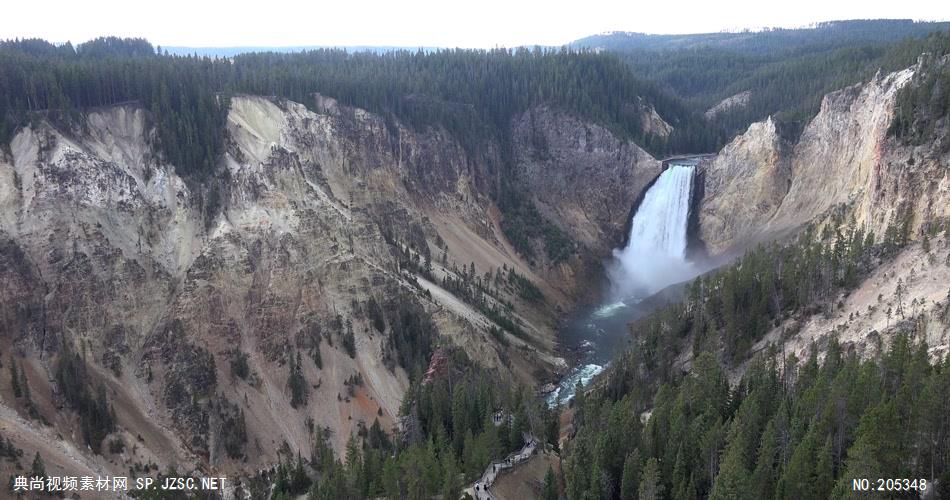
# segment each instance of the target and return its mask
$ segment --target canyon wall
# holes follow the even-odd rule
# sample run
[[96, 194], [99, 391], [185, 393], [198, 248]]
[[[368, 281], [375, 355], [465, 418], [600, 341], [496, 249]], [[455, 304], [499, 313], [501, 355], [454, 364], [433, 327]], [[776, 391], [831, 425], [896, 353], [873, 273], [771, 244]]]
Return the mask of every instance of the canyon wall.
[[888, 132], [894, 113], [896, 92], [913, 78], [916, 67], [890, 74], [878, 74], [869, 82], [852, 86], [825, 96], [818, 114], [807, 124], [798, 140], [793, 143], [783, 138], [772, 119], [750, 125], [745, 133], [737, 137], [716, 156], [704, 163], [705, 187], [699, 215], [700, 236], [712, 256], [738, 252], [757, 243], [786, 235], [812, 223], [820, 224], [832, 217], [882, 236], [889, 225], [900, 217], [911, 217], [913, 233], [918, 233], [922, 224], [950, 217], [950, 181], [947, 170], [948, 156], [933, 141], [919, 146], [905, 144]]
[[[393, 337], [394, 319], [406, 314], [430, 319], [438, 345], [457, 346], [482, 367], [532, 388], [567, 368], [554, 349], [557, 312], [571, 306], [583, 280], [563, 279], [596, 267], [620, 236], [630, 205], [660, 166], [650, 156], [599, 127], [547, 109], [532, 110], [514, 120], [516, 169], [546, 218], [576, 242], [579, 248], [565, 263], [528, 262], [513, 249], [499, 227], [503, 218], [491, 195], [501, 173], [498, 146], [489, 144], [474, 158], [441, 129], [415, 130], [322, 97], [313, 111], [297, 103], [252, 96], [234, 96], [227, 116], [226, 153], [213, 173], [185, 175], [160, 159], [147, 112], [131, 104], [90, 111], [81, 127], [67, 131], [43, 120], [20, 130], [0, 160], [0, 344], [4, 364], [15, 357], [31, 388], [33, 415], [22, 398], [13, 397], [8, 369], [0, 374], [0, 423], [19, 448], [41, 451], [49, 471], [111, 474], [148, 464], [188, 471], [249, 472], [275, 463], [280, 448], [308, 453], [313, 429], [331, 428], [331, 443], [340, 453], [350, 433], [377, 420], [387, 431], [399, 425], [398, 413], [411, 375], [402, 367]], [[83, 442], [81, 426], [55, 379], [59, 364], [68, 350], [78, 351], [88, 365], [89, 385], [104, 387], [118, 426], [108, 439], [123, 438], [125, 451], [92, 453]], [[503, 310], [507, 302], [522, 335], [489, 333], [496, 325], [482, 307], [446, 289], [443, 281], [500, 275], [507, 268], [537, 286], [544, 298], [526, 298], [504, 283], [484, 300]], [[288, 377], [297, 369], [306, 381], [306, 403], [294, 404]], [[542, 157], [526, 137], [526, 123], [550, 145]], [[237, 454], [230, 439], [239, 420], [247, 430]], [[386, 314], [384, 329], [375, 327], [371, 317], [376, 306]]]

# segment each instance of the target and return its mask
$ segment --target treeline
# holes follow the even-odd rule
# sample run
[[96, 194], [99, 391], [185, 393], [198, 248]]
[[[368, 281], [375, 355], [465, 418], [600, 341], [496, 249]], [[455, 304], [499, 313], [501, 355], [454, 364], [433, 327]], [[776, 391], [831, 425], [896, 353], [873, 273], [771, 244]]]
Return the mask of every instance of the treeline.
[[636, 50], [667, 51], [684, 50], [713, 47], [746, 56], [784, 55], [819, 50], [861, 45], [894, 43], [908, 38], [923, 37], [931, 33], [950, 29], [950, 22], [915, 21], [908, 19], [861, 19], [820, 22], [808, 27], [796, 28], [766, 28], [755, 31], [748, 30], [729, 32], [664, 35], [622, 32], [609, 33], [591, 36], [575, 41], [570, 45], [578, 47], [601, 47], [605, 50], [622, 52]]
[[861, 361], [854, 352], [845, 353], [833, 339], [821, 364], [815, 347], [803, 363], [792, 355], [783, 360], [774, 351], [752, 363], [738, 386], [731, 390], [725, 373], [712, 354], [705, 353], [696, 358], [690, 375], [662, 387], [657, 393], [647, 425], [641, 424], [639, 406], [631, 393], [616, 401], [594, 392], [576, 401], [580, 429], [570, 448], [565, 469], [568, 499], [749, 499], [852, 498], [868, 494], [851, 490], [853, 478], [908, 478], [903, 491], [887, 491], [890, 497], [917, 498], [922, 490], [932, 493], [938, 478], [940, 499], [950, 494], [950, 360], [930, 362], [926, 344], [914, 344], [906, 334], [897, 334], [889, 350], [877, 361]]
[[267, 53], [243, 54], [230, 59], [169, 56], [157, 53], [142, 39], [103, 38], [77, 46], [56, 46], [40, 40], [7, 41], [0, 43], [0, 139], [6, 145], [14, 131], [39, 113], [62, 119], [76, 119], [80, 110], [134, 100], [153, 112], [165, 158], [187, 173], [206, 173], [221, 150], [227, 96], [236, 93], [279, 96], [313, 106], [313, 92], [336, 98], [341, 102], [399, 119], [415, 127], [444, 126], [475, 156], [486, 140], [504, 140], [512, 117], [534, 105], [549, 104], [604, 124], [623, 137], [649, 142], [659, 150], [708, 150], [713, 144], [687, 144], [676, 132], [667, 144], [648, 137], [640, 128], [640, 116], [630, 108], [641, 97], [654, 105], [662, 116], [676, 126], [685, 125], [691, 114], [682, 104], [655, 85], [637, 78], [615, 56], [566, 50], [445, 50], [430, 52], [349, 53], [343, 50], [327, 49], [291, 54]]
[[844, 87], [867, 81], [880, 71], [884, 74], [913, 66], [922, 53], [945, 54], [950, 50], [950, 33], [945, 32], [918, 39], [911, 39], [892, 45], [868, 45], [843, 48], [799, 56], [775, 62], [756, 70], [752, 75], [729, 86], [725, 92], [726, 96], [752, 89], [749, 105], [744, 108], [736, 108], [717, 117], [717, 122], [726, 130], [740, 131], [753, 121], [761, 120], [770, 115], [787, 124], [795, 137], [818, 112], [824, 95]]
[[[943, 51], [936, 51], [924, 57], [917, 79], [899, 90], [896, 97], [895, 114], [890, 131], [900, 139], [908, 143], [919, 145], [934, 138], [934, 133], [940, 123], [950, 116], [950, 63], [943, 61], [940, 55], [950, 52], [950, 48], [945, 47]], [[937, 153], [941, 154], [950, 151], [950, 137], [945, 133], [939, 138], [942, 142], [937, 145]]]
[[660, 50], [620, 49], [620, 56], [639, 74], [648, 74], [670, 89], [696, 112], [701, 113], [721, 100], [745, 91], [751, 91], [748, 103], [717, 114], [711, 121], [709, 133], [727, 140], [745, 129], [749, 124], [772, 115], [785, 124], [788, 135], [794, 139], [817, 112], [824, 95], [835, 90], [868, 80], [879, 70], [886, 73], [912, 66], [923, 51], [940, 56], [947, 53], [950, 46], [950, 34], [944, 26], [942, 31], [923, 37], [924, 31], [918, 31], [915, 37], [901, 41], [895, 36], [859, 37], [839, 42], [792, 44], [784, 48], [778, 45], [767, 51], [749, 50], [724, 44], [710, 43], [693, 44], [685, 48]]

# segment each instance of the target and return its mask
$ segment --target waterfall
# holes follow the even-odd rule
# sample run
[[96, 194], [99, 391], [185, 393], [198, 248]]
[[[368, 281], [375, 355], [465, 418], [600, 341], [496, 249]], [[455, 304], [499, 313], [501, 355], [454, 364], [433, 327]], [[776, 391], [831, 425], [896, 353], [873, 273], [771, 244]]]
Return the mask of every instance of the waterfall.
[[547, 402], [553, 407], [571, 399], [578, 383], [585, 386], [603, 370], [616, 351], [623, 348], [630, 321], [649, 313], [651, 306], [641, 306], [641, 301], [669, 285], [690, 279], [701, 271], [700, 267], [686, 260], [687, 230], [694, 170], [694, 166], [673, 164], [661, 174], [647, 192], [632, 219], [626, 248], [614, 250], [614, 258], [607, 266], [613, 293], [609, 300], [571, 322], [568, 332], [583, 339], [581, 349], [585, 351], [584, 360], [563, 377], [558, 387], [548, 395]]
[[690, 278], [695, 274], [690, 264], [686, 261], [687, 227], [694, 167], [674, 164], [662, 173], [646, 194], [632, 219], [628, 241], [626, 248], [614, 250], [614, 261], [608, 270], [615, 298], [645, 297], [667, 286]]

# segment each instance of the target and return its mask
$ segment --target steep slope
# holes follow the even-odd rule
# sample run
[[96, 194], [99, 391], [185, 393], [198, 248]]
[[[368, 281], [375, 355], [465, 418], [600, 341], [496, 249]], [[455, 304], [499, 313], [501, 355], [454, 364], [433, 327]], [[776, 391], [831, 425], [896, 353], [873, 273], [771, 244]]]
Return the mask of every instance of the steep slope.
[[[468, 157], [459, 143], [441, 129], [414, 130], [322, 97], [315, 113], [296, 103], [251, 96], [231, 98], [224, 159], [208, 179], [183, 178], [156, 153], [148, 113], [132, 105], [90, 111], [83, 127], [64, 131], [44, 121], [18, 131], [11, 144], [12, 157], [0, 158], [0, 305], [2, 360], [22, 366], [32, 397], [15, 397], [7, 369], [0, 376], [0, 432], [29, 454], [39, 449], [52, 471], [94, 470], [109, 473], [155, 464], [156, 469], [249, 471], [275, 464], [279, 453], [309, 452], [311, 434], [326, 427], [339, 454], [350, 434], [378, 419], [385, 430], [393, 427], [411, 376], [436, 344], [458, 345], [479, 364], [531, 387], [567, 367], [555, 354], [555, 311], [570, 306], [582, 280], [564, 281], [610, 251], [605, 241], [618, 238], [627, 212], [607, 205], [629, 206], [660, 166], [646, 153], [591, 124], [544, 110], [544, 134], [597, 140], [556, 146], [565, 153], [528, 165], [528, 145], [513, 140], [523, 179], [551, 209], [548, 217], [586, 250], [557, 266], [525, 263], [501, 234], [501, 215], [486, 193], [489, 166]], [[60, 375], [69, 356], [81, 359], [90, 395], [101, 385], [116, 422], [106, 441], [124, 440], [124, 450], [87, 437], [87, 422], [74, 408]], [[542, 298], [526, 296], [521, 280], [539, 288]], [[557, 202], [569, 185], [578, 205]], [[580, 225], [584, 209], [595, 219]]]
[[817, 116], [794, 144], [783, 138], [781, 126], [771, 119], [755, 124], [713, 158], [701, 162], [702, 197], [694, 202], [698, 228], [712, 259], [726, 261], [744, 252], [741, 258], [684, 286], [680, 301], [631, 324], [632, 344], [564, 414], [570, 422], [569, 439], [562, 441], [562, 471], [567, 497], [599, 496], [617, 498], [639, 486], [640, 493], [661, 491], [685, 498], [838, 498], [853, 495], [852, 480], [866, 471], [899, 470], [906, 477], [926, 478], [926, 490], [912, 495], [944, 497], [950, 480], [948, 427], [950, 380], [945, 369], [950, 342], [950, 130], [945, 100], [950, 83], [946, 58], [932, 67], [925, 56], [917, 66], [827, 95]]
[[810, 223], [820, 223], [834, 216], [837, 222], [851, 222], [882, 237], [889, 225], [899, 223], [903, 217], [911, 222], [911, 231], [916, 234], [923, 224], [950, 216], [947, 170], [948, 157], [930, 144], [917, 147], [905, 145], [887, 133], [893, 117], [896, 91], [912, 79], [915, 69], [877, 76], [869, 82], [826, 95], [819, 113], [807, 126], [795, 145], [783, 140], [771, 119], [753, 125], [702, 167], [705, 177], [704, 196], [700, 209], [700, 235], [710, 253], [716, 255], [739, 251], [755, 243], [780, 236]]
[[594, 268], [587, 269], [580, 275], [573, 274], [577, 267], [561, 266], [558, 280], [572, 284], [595, 284], [592, 279], [602, 274], [600, 259], [610, 255], [612, 249], [620, 246], [633, 204], [645, 187], [661, 173], [662, 165], [637, 145], [619, 140], [604, 127], [586, 123], [550, 108], [537, 108], [523, 115], [513, 123], [513, 138], [517, 146], [515, 154], [519, 174], [525, 181], [528, 193], [543, 214], [571, 236], [580, 247], [579, 256], [593, 256]]
[[[859, 229], [876, 241], [911, 242], [886, 258], [858, 287], [835, 298], [836, 307], [780, 322], [753, 350], [763, 350], [768, 343], [782, 343], [786, 349], [804, 358], [813, 340], [824, 346], [832, 336], [853, 345], [866, 356], [881, 352], [889, 337], [896, 331], [914, 330], [901, 320], [924, 321], [923, 336], [935, 356], [943, 354], [950, 343], [945, 322], [946, 270], [946, 242], [940, 238], [950, 219], [950, 157], [941, 145], [947, 134], [945, 122], [934, 130], [932, 138], [917, 145], [896, 138], [891, 128], [898, 91], [905, 86], [920, 85], [924, 58], [915, 67], [887, 75], [879, 75], [869, 82], [826, 95], [819, 113], [806, 127], [796, 144], [784, 140], [772, 119], [755, 124], [725, 147], [716, 157], [703, 162], [704, 195], [699, 204], [699, 233], [712, 257], [735, 255], [759, 243], [789, 236], [809, 225], [846, 235], [850, 229]], [[937, 66], [949, 63], [945, 57]]]

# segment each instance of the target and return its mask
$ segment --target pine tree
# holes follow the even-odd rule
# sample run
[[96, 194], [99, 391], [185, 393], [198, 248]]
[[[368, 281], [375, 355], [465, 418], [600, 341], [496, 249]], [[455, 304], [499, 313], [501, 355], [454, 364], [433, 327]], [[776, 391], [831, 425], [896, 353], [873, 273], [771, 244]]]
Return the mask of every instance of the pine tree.
[[822, 447], [818, 452], [817, 460], [815, 464], [814, 485], [814, 491], [817, 498], [827, 498], [832, 491], [835, 485], [834, 468], [832, 452], [832, 443], [829, 435]]
[[38, 451], [37, 451], [32, 462], [30, 476], [33, 477], [46, 477], [45, 465]]
[[345, 461], [347, 482], [351, 487], [355, 487], [363, 483], [363, 458], [358, 441], [355, 435], [351, 435], [347, 442], [345, 452]]
[[303, 460], [298, 450], [296, 462], [290, 473], [288, 480], [287, 492], [293, 494], [300, 494], [306, 491], [311, 486], [311, 481], [304, 468]]
[[346, 329], [342, 341], [345, 352], [352, 358], [355, 358], [356, 353], [355, 338], [351, 319], [346, 319]]
[[751, 492], [752, 486], [749, 480], [750, 475], [741, 462], [742, 459], [740, 454], [735, 452], [726, 454], [710, 494], [710, 500], [738, 500], [752, 498]]
[[443, 451], [441, 459], [442, 463], [442, 475], [443, 481], [442, 492], [443, 498], [447, 499], [452, 498], [459, 498], [461, 494], [460, 473], [458, 462], [451, 448]]
[[[317, 369], [323, 369], [322, 357], [320, 349], [320, 341], [317, 339], [316, 344], [311, 351], [311, 356]], [[319, 335], [315, 338], [320, 339]]]
[[776, 464], [778, 452], [778, 444], [774, 420], [773, 418], [766, 426], [762, 434], [757, 455], [756, 464], [752, 476], [751, 482], [753, 487], [753, 491], [758, 498], [772, 498], [774, 492], [776, 480]]
[[296, 408], [307, 405], [308, 393], [307, 382], [302, 373], [299, 351], [290, 356], [289, 372], [287, 384], [291, 394], [291, 399], [290, 403], [293, 408]]
[[814, 474], [816, 459], [816, 430], [812, 427], [802, 441], [794, 450], [793, 454], [779, 482], [777, 489], [777, 498], [791, 500], [803, 498], [814, 498]]
[[[544, 480], [540, 497], [541, 500], [559, 500], [559, 491], [556, 476], [552, 467], [549, 466], [544, 478]], [[454, 497], [444, 497], [447, 498], [456, 498]]]
[[596, 500], [607, 500], [606, 475], [598, 460], [595, 460], [591, 466], [590, 471], [589, 488], [585, 494], [585, 499]]
[[646, 463], [642, 473], [638, 492], [639, 500], [660, 500], [663, 496], [663, 486], [660, 479], [659, 465], [656, 459], [651, 457]]
[[19, 373], [17, 369], [16, 359], [11, 356], [10, 372], [12, 389], [15, 398], [20, 398], [22, 395], [22, 391], [20, 382]]
[[637, 500], [639, 492], [638, 490], [641, 475], [640, 466], [640, 457], [639, 450], [635, 449], [625, 458], [620, 487], [620, 500]]
[[848, 449], [845, 472], [839, 476], [840, 480], [834, 494], [839, 497], [845, 496], [850, 489], [850, 478], [883, 477], [894, 471], [901, 471], [900, 462], [903, 457], [900, 452], [901, 424], [895, 401], [888, 401], [875, 406], [861, 418], [854, 444]]

